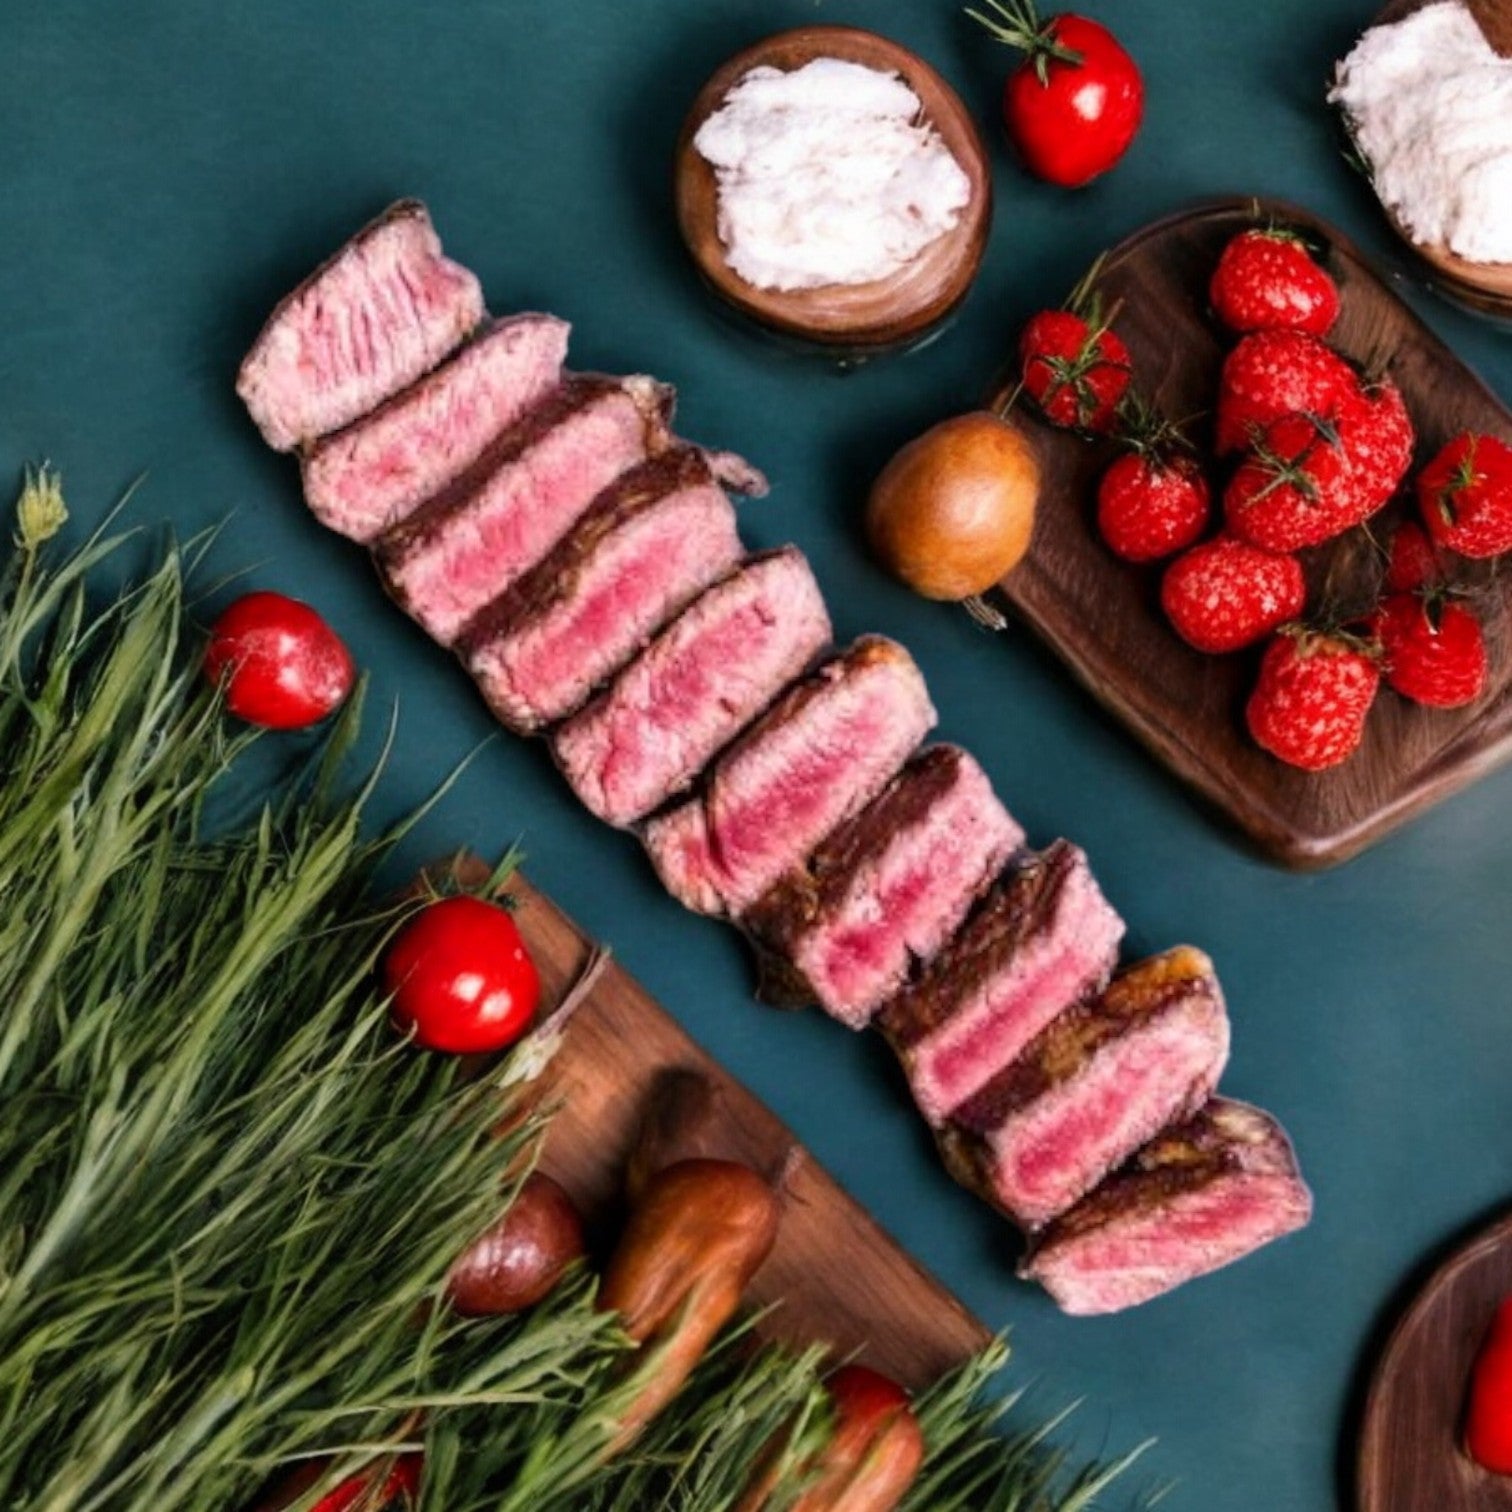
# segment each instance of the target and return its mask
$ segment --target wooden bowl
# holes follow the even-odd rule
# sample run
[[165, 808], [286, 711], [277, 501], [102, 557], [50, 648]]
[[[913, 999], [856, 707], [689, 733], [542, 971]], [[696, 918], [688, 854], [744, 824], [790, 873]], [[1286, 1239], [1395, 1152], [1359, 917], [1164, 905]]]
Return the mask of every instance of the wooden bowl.
[[[1448, 297], [1476, 311], [1502, 319], [1512, 319], [1512, 264], [1489, 264], [1470, 261], [1441, 246], [1425, 245], [1413, 237], [1396, 214], [1382, 202], [1389, 221], [1403, 242], [1425, 264], [1432, 282]], [[1467, 0], [1467, 5], [1494, 49], [1504, 56], [1512, 56], [1512, 8], [1502, 0]], [[1376, 26], [1399, 22], [1433, 0], [1389, 0], [1371, 25]]]
[[1500, 1301], [1512, 1292], [1512, 1218], [1503, 1218], [1456, 1251], [1432, 1276], [1393, 1331], [1370, 1385], [1361, 1433], [1357, 1471], [1357, 1508], [1368, 1512], [1512, 1512], [1512, 1477], [1495, 1476], [1475, 1465], [1461, 1449], [1460, 1438], [1471, 1368]]
[[[683, 127], [676, 152], [675, 195], [680, 231], [706, 283], [725, 303], [766, 330], [841, 357], [863, 357], [914, 346], [933, 334], [964, 298], [980, 266], [990, 225], [992, 192], [988, 158], [975, 124], [958, 96], [933, 68], [903, 46], [871, 32], [844, 26], [809, 26], [774, 35], [729, 58], [709, 79], [696, 98]], [[696, 132], [744, 75], [762, 64], [790, 72], [820, 57], [837, 58], [899, 75], [921, 102], [922, 111], [968, 177], [972, 195], [953, 229], [935, 240], [907, 265], [883, 280], [785, 292], [760, 289], [740, 278], [729, 266], [717, 230], [717, 188], [714, 170], [692, 145]]]

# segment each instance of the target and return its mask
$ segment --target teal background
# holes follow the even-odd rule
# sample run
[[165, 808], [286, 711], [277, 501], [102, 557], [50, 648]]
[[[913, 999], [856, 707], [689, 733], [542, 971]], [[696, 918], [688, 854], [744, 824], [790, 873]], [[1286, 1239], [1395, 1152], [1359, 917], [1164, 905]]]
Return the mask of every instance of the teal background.
[[[1287, 196], [1334, 220], [1397, 276], [1402, 293], [1491, 385], [1512, 396], [1507, 337], [1419, 289], [1366, 190], [1347, 168], [1322, 94], [1328, 69], [1370, 17], [1360, 0], [1089, 0], [1087, 11], [1115, 24], [1147, 74], [1149, 119], [1128, 160], [1106, 181], [1076, 194], [1032, 184], [993, 141], [999, 206], [984, 271], [960, 322], [930, 350], [842, 377], [758, 343], [715, 315], [683, 260], [668, 205], [668, 156], [684, 105], [722, 57], [769, 31], [810, 20], [866, 24], [922, 51], [991, 122], [1006, 59], [945, 0], [664, 0], [636, 5], [599, 0], [0, 1], [0, 473], [47, 456], [62, 466], [77, 523], [89, 524], [145, 469], [131, 518], [187, 535], [230, 516], [213, 561], [315, 602], [346, 636], [400, 722], [379, 806], [395, 814], [428, 796], [468, 751], [478, 754], [410, 842], [405, 863], [463, 844], [494, 852], [523, 836], [533, 874], [783, 1117], [880, 1221], [993, 1326], [1013, 1325], [1019, 1373], [1048, 1408], [1085, 1396], [1076, 1442], [1115, 1449], [1158, 1434], [1151, 1472], [1178, 1482], [1168, 1507], [1244, 1512], [1321, 1512], [1345, 1497], [1358, 1383], [1387, 1317], [1428, 1255], [1505, 1203], [1512, 1180], [1512, 936], [1507, 920], [1512, 772], [1490, 778], [1345, 869], [1315, 878], [1285, 875], [1248, 856], [1021, 634], [987, 639], [960, 612], [914, 600], [868, 563], [857, 524], [867, 482], [896, 444], [979, 395], [1028, 312], [1056, 300], [1099, 248], [1199, 195], [1236, 192]], [[756, 1006], [738, 940], [661, 897], [635, 846], [577, 811], [540, 749], [497, 736], [458, 670], [385, 602], [364, 558], [303, 515], [293, 464], [264, 450], [231, 392], [235, 364], [274, 299], [373, 211], [405, 192], [427, 199], [450, 251], [480, 272], [494, 310], [545, 305], [576, 322], [575, 365], [652, 370], [680, 386], [685, 431], [755, 458], [777, 486], [743, 516], [753, 546], [796, 540], [813, 558], [842, 634], [881, 629], [906, 641], [927, 671], [946, 735], [970, 743], [1036, 840], [1065, 832], [1086, 846], [1139, 951], [1191, 939], [1220, 963], [1236, 1022], [1229, 1090], [1275, 1109], [1295, 1135], [1319, 1208], [1307, 1234], [1126, 1317], [1078, 1322], [1012, 1279], [1009, 1233], [941, 1173], [884, 1051], [813, 1015], [783, 1016]]]

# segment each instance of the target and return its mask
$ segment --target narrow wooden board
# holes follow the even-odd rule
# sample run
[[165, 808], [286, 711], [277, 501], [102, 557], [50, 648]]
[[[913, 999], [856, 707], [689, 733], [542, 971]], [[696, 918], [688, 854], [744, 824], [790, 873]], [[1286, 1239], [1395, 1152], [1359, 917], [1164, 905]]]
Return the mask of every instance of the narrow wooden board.
[[[1030, 555], [999, 586], [1019, 615], [1044, 638], [1089, 690], [1188, 785], [1242, 828], [1264, 850], [1288, 865], [1310, 869], [1342, 861], [1512, 756], [1512, 622], [1506, 583], [1489, 564], [1467, 564], [1466, 578], [1479, 586], [1492, 669], [1488, 694], [1466, 710], [1430, 712], [1384, 690], [1372, 712], [1364, 746], [1351, 760], [1327, 773], [1306, 775], [1259, 750], [1243, 727], [1242, 710], [1255, 679], [1258, 653], [1209, 658], [1187, 647], [1168, 626], [1158, 604], [1160, 568], [1133, 568], [1113, 556], [1098, 538], [1093, 514], [1097, 479], [1114, 455], [1109, 442], [1093, 443], [1038, 422], [1025, 404], [1019, 410], [1039, 449], [1045, 481]], [[1115, 324], [1132, 353], [1136, 384], [1169, 415], [1203, 417], [1192, 429], [1205, 446], [1227, 339], [1207, 314], [1207, 284], [1223, 244], [1256, 218], [1256, 201], [1223, 201], [1172, 216], [1137, 233], [1110, 252], [1098, 285], [1120, 307]], [[1420, 434], [1416, 465], [1426, 462], [1456, 432], [1470, 428], [1512, 441], [1512, 414], [1390, 290], [1345, 237], [1312, 216], [1286, 204], [1259, 202], [1258, 217], [1299, 227], [1316, 239], [1341, 290], [1342, 315], [1330, 341], [1366, 368], [1383, 368], [1401, 388]], [[1380, 554], [1362, 530], [1305, 554], [1313, 605], [1324, 601], [1355, 613], [1372, 603], [1382, 570]], [[1409, 510], [1410, 487], [1371, 524], [1383, 540]], [[1214, 470], [1215, 495], [1226, 474]]]
[[[548, 1135], [542, 1167], [568, 1189], [591, 1222], [605, 1228], [617, 1223], [621, 1209], [625, 1165], [657, 1080], [677, 1071], [699, 1072], [717, 1089], [715, 1144], [700, 1153], [741, 1160], [782, 1180], [786, 1206], [777, 1246], [749, 1289], [752, 1305], [780, 1304], [761, 1324], [765, 1336], [798, 1344], [825, 1342], [917, 1390], [981, 1348], [990, 1339], [988, 1329], [902, 1251], [805, 1151], [777, 1117], [694, 1044], [666, 1012], [624, 971], [612, 963], [570, 1019], [563, 1046], [550, 1067], [548, 1094], [559, 1106]], [[508, 886], [518, 904], [516, 918], [541, 974], [545, 1011], [560, 1002], [592, 954], [592, 944], [566, 915], [518, 876]]]
[[1468, 1382], [1473, 1363], [1497, 1307], [1512, 1291], [1512, 1216], [1481, 1233], [1452, 1256], [1429, 1281], [1391, 1335], [1367, 1398], [1357, 1466], [1357, 1507], [1364, 1512], [1512, 1512], [1512, 1478], [1488, 1474], [1461, 1452], [1460, 1441]]

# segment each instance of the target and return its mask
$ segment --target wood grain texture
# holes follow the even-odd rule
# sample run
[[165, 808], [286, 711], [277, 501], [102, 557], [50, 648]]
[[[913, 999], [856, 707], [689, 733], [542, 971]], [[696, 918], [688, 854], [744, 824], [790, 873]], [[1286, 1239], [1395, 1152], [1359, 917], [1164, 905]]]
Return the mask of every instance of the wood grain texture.
[[1512, 1477], [1493, 1476], [1476, 1466], [1459, 1448], [1470, 1370], [1498, 1304], [1512, 1292], [1512, 1217], [1507, 1217], [1478, 1236], [1452, 1256], [1429, 1281], [1391, 1335], [1371, 1385], [1366, 1404], [1357, 1465], [1357, 1505], [1360, 1512], [1512, 1512]]
[[[659, 1081], [686, 1070], [702, 1074], [716, 1089], [711, 1131], [697, 1153], [742, 1161], [782, 1181], [786, 1210], [776, 1247], [749, 1290], [752, 1305], [781, 1304], [760, 1326], [764, 1336], [801, 1344], [824, 1341], [917, 1389], [984, 1346], [989, 1332], [953, 1296], [915, 1264], [806, 1153], [780, 1119], [707, 1057], [629, 975], [612, 963], [571, 1019], [563, 1045], [544, 1080], [543, 1093], [559, 1105], [544, 1151], [543, 1168], [567, 1189], [599, 1232], [614, 1229], [621, 1215], [626, 1164]], [[518, 904], [516, 918], [542, 975], [544, 1009], [561, 1001], [590, 956], [592, 944], [564, 914], [520, 877], [508, 884]]]
[[[900, 44], [856, 27], [812, 26], [779, 33], [733, 56], [710, 77], [690, 108], [675, 153], [675, 196], [680, 230], [702, 276], [714, 293], [741, 314], [776, 333], [825, 347], [840, 355], [862, 356], [915, 343], [941, 323], [965, 296], [981, 264], [991, 220], [992, 186], [989, 160], [973, 118], [955, 92], [933, 68]], [[696, 132], [746, 72], [763, 65], [790, 72], [819, 57], [837, 58], [899, 75], [920, 100], [923, 118], [933, 125], [971, 183], [971, 199], [954, 228], [936, 240], [897, 273], [875, 282], [784, 292], [759, 289], [736, 275], [727, 262], [717, 229], [717, 188], [713, 169], [692, 145]]]
[[[1160, 568], [1131, 568], [1106, 549], [1095, 531], [1096, 481], [1115, 453], [1110, 446], [1047, 427], [1023, 405], [1017, 413], [1036, 441], [1045, 479], [1030, 556], [999, 586], [1018, 614], [1044, 638], [1087, 688], [1194, 791], [1241, 827], [1264, 851], [1290, 866], [1313, 869], [1342, 861], [1512, 756], [1512, 614], [1505, 577], [1491, 564], [1466, 564], [1460, 579], [1473, 586], [1484, 620], [1492, 670], [1487, 694], [1465, 710], [1427, 711], [1382, 688], [1361, 751], [1333, 771], [1310, 775], [1283, 765], [1251, 742], [1243, 724], [1243, 705], [1255, 681], [1259, 651], [1225, 657], [1202, 656], [1174, 635], [1158, 606]], [[1207, 314], [1207, 283], [1225, 241], [1255, 220], [1256, 201], [1224, 201], [1173, 216], [1137, 233], [1110, 252], [1099, 283], [1107, 299], [1120, 307], [1115, 324], [1132, 352], [1136, 384], [1170, 416], [1203, 416], [1193, 428], [1206, 447], [1221, 363], [1230, 340]], [[1460, 430], [1473, 429], [1512, 441], [1512, 415], [1388, 288], [1344, 236], [1293, 206], [1259, 202], [1258, 216], [1301, 228], [1317, 241], [1342, 294], [1342, 315], [1330, 341], [1367, 370], [1382, 369], [1398, 383], [1418, 428], [1417, 467]], [[1310, 605], [1346, 616], [1367, 609], [1375, 598], [1384, 565], [1367, 532], [1357, 531], [1302, 555], [1310, 585]], [[1383, 541], [1411, 508], [1410, 487], [1372, 522]]]
[[[1480, 312], [1499, 318], [1512, 318], [1512, 265], [1476, 263], [1452, 253], [1447, 247], [1427, 245], [1414, 240], [1391, 207], [1383, 205], [1390, 223], [1402, 240], [1426, 265], [1438, 286], [1452, 298]], [[1463, 0], [1493, 48], [1504, 57], [1512, 57], [1512, 0]], [[1391, 0], [1377, 16], [1375, 24], [1389, 24], [1401, 20], [1436, 0]]]

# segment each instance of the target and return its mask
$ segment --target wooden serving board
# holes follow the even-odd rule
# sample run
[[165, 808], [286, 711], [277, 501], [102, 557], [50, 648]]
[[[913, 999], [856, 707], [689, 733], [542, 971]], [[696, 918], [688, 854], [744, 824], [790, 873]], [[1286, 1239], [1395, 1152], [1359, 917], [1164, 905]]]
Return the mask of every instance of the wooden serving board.
[[[1256, 676], [1259, 652], [1212, 658], [1188, 648], [1169, 627], [1158, 605], [1160, 567], [1130, 567], [1105, 548], [1095, 529], [1096, 480], [1115, 454], [1109, 442], [1093, 442], [1043, 424], [1023, 405], [1015, 412], [1038, 446], [1045, 480], [1030, 554], [999, 586], [1019, 616], [1043, 637], [1086, 687], [1191, 788], [1240, 826], [1263, 850], [1294, 868], [1315, 868], [1342, 861], [1512, 756], [1512, 622], [1505, 580], [1488, 564], [1465, 564], [1485, 621], [1492, 671], [1487, 695], [1467, 709], [1431, 712], [1382, 689], [1361, 751], [1325, 774], [1305, 774], [1270, 757], [1248, 738], [1241, 713]], [[1199, 416], [1193, 435], [1206, 450], [1222, 360], [1230, 341], [1207, 313], [1207, 283], [1225, 241], [1260, 218], [1298, 227], [1315, 239], [1341, 291], [1342, 315], [1330, 341], [1366, 369], [1381, 368], [1399, 384], [1418, 430], [1417, 467], [1457, 432], [1470, 428], [1512, 441], [1512, 414], [1390, 290], [1345, 237], [1307, 213], [1283, 204], [1245, 200], [1214, 203], [1157, 222], [1112, 249], [1098, 283], [1106, 300], [1119, 306], [1115, 326], [1131, 348], [1135, 384], [1173, 418]], [[1303, 555], [1310, 583], [1310, 612], [1324, 600], [1340, 612], [1360, 612], [1374, 601], [1383, 559], [1365, 531], [1359, 530]], [[1383, 541], [1410, 508], [1410, 485], [1370, 526]], [[1214, 469], [1215, 506], [1227, 473]]]
[[1357, 1466], [1357, 1506], [1364, 1512], [1512, 1512], [1512, 1478], [1488, 1474], [1468, 1458], [1459, 1446], [1471, 1367], [1497, 1307], [1512, 1291], [1512, 1216], [1495, 1224], [1460, 1249], [1435, 1273], [1391, 1335], [1368, 1394]]
[[[545, 1079], [547, 1096], [558, 1105], [543, 1155], [543, 1168], [567, 1188], [595, 1228], [611, 1231], [622, 1215], [625, 1165], [657, 1083], [675, 1072], [697, 1072], [716, 1088], [713, 1141], [699, 1153], [740, 1160], [781, 1179], [786, 1208], [776, 1248], [753, 1282], [747, 1298], [755, 1306], [780, 1304], [760, 1325], [764, 1336], [800, 1345], [826, 1341], [917, 1390], [980, 1349], [990, 1338], [988, 1330], [902, 1251], [802, 1148], [782, 1121], [707, 1056], [627, 973], [611, 962], [569, 1021], [565, 1037]], [[541, 974], [545, 1013], [562, 1000], [591, 957], [593, 945], [568, 917], [518, 875], [507, 886], [518, 905], [515, 916]]]

